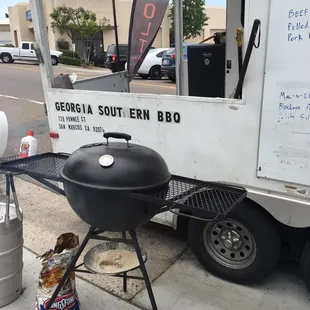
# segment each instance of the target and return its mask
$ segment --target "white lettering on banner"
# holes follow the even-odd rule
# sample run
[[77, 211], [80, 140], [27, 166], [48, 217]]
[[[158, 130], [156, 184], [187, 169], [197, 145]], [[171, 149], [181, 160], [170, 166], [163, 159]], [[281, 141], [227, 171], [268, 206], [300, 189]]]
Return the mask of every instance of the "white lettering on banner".
[[[89, 132], [104, 133], [105, 131], [103, 127], [99, 126], [94, 126], [87, 121], [87, 115], [103, 117], [123, 118], [127, 118], [135, 120], [149, 121], [154, 120], [161, 123], [179, 124], [181, 121], [181, 115], [179, 112], [165, 111], [156, 111], [153, 115], [149, 109], [144, 109], [124, 107], [114, 106], [107, 106], [101, 105], [97, 106], [93, 106], [89, 104], [72, 103], [66, 102], [55, 102], [55, 108], [57, 112], [61, 112], [70, 113], [70, 115], [57, 115], [58, 123], [58, 129], [63, 130], [82, 131]], [[76, 113], [80, 115], [72, 115], [72, 113]]]

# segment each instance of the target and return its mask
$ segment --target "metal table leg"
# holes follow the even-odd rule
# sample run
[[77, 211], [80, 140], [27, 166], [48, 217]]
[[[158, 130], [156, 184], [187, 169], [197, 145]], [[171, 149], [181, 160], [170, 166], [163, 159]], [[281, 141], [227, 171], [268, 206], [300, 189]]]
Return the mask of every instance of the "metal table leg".
[[22, 215], [20, 209], [15, 186], [13, 174], [12, 176], [10, 173], [9, 178], [11, 187], [14, 203], [16, 210], [16, 214], [18, 219], [21, 220], [22, 220]]
[[4, 221], [6, 230], [9, 226], [10, 218], [10, 185], [10, 178], [9, 174], [7, 174], [5, 175], [6, 179], [6, 205], [5, 219]]

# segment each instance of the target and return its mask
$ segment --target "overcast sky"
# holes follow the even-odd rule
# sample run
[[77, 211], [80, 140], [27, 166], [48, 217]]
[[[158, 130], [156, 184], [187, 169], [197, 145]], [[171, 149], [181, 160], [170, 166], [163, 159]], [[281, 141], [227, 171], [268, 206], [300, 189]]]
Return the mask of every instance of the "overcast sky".
[[[7, 7], [13, 5], [18, 2], [29, 2], [26, 0], [0, 0], [0, 19], [3, 18], [5, 18], [5, 13], [7, 13]], [[206, 0], [206, 4], [212, 6], [222, 6], [226, 5], [226, 0]]]
[[[5, 13], [9, 12], [7, 11], [7, 7], [13, 5], [18, 2], [23, 2], [23, 0], [17, 1], [19, 0], [0, 0], [0, 19], [5, 18]], [[28, 2], [27, 0], [24, 2]]]

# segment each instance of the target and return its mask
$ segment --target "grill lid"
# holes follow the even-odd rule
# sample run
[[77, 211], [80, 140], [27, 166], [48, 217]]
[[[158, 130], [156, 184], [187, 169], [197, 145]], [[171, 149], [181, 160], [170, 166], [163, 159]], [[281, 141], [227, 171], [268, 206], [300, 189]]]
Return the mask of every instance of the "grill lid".
[[[147, 147], [135, 144], [129, 143], [131, 136], [126, 134], [118, 133], [105, 133], [104, 136], [108, 141], [105, 143], [96, 143], [83, 146], [74, 152], [67, 160], [64, 166], [61, 176], [66, 180], [83, 186], [105, 190], [128, 190], [133, 191], [151, 189], [169, 182], [171, 178], [168, 168], [163, 158], [155, 151]], [[125, 139], [128, 142], [109, 142], [109, 138]]]

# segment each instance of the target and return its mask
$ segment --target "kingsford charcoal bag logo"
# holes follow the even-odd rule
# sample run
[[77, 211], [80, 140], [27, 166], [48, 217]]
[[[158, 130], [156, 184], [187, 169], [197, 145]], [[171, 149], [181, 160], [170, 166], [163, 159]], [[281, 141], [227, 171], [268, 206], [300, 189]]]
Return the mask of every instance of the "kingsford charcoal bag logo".
[[[51, 307], [50, 310], [80, 310], [79, 303], [76, 297], [72, 292], [71, 294], [65, 295], [61, 297], [57, 298], [56, 298]], [[45, 301], [43, 307], [41, 304], [41, 309], [39, 310], [44, 310], [46, 309], [50, 299], [49, 299]]]

